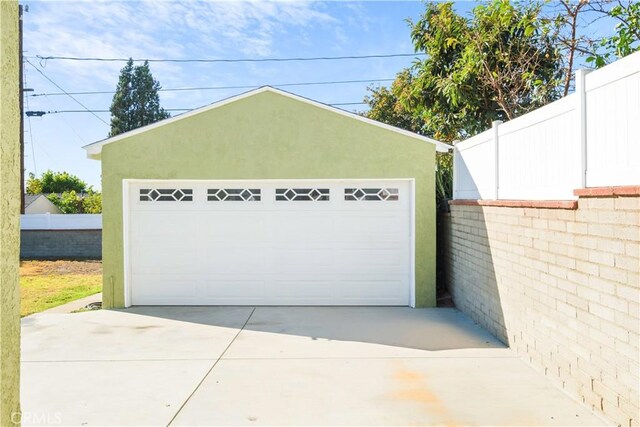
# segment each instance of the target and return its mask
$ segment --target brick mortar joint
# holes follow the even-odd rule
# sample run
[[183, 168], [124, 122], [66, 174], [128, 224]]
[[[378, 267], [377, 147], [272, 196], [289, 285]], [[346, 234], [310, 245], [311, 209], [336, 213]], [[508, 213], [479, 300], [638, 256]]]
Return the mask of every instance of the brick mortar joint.
[[[489, 310], [480, 310], [478, 305], [471, 303], [469, 296], [473, 297], [482, 294], [483, 286], [470, 284], [467, 278], [471, 276], [475, 277], [478, 272], [470, 272], [465, 263], [460, 264], [452, 258], [451, 262], [454, 267], [458, 263], [457, 275], [462, 279], [452, 290], [453, 295], [462, 294], [467, 297], [459, 301], [461, 310], [465, 312], [485, 327], [495, 334], [500, 331], [495, 331], [495, 322]], [[558, 365], [544, 358], [545, 350], [528, 345], [523, 347], [517, 354], [533, 354], [535, 359], [528, 362], [537, 369], [543, 368], [555, 369]], [[551, 375], [547, 376], [557, 384], [563, 384], [563, 389], [574, 397], [583, 395], [578, 388], [569, 385], [565, 387], [563, 383], [566, 379], [583, 386], [588, 386], [588, 382], [581, 381], [573, 375], [563, 371], [565, 377]], [[604, 411], [598, 411], [614, 418], [619, 418], [619, 414], [626, 414], [625, 410], [613, 403], [615, 408], [605, 405]], [[525, 326], [530, 324], [522, 314], [516, 314], [513, 323], [517, 324], [516, 329], [525, 330]], [[519, 337], [519, 342], [534, 342], [541, 338], [539, 334], [544, 333], [544, 328], [534, 327], [537, 332], [533, 338], [530, 334], [530, 330], [525, 333], [530, 337], [523, 340]], [[450, 251], [455, 252], [462, 246], [452, 241]], [[464, 230], [465, 225], [454, 224], [452, 230]], [[602, 393], [594, 393], [598, 398], [610, 403]], [[625, 395], [609, 389], [623, 400]], [[482, 250], [470, 249], [477, 254], [481, 254]], [[521, 299], [528, 297], [518, 293], [517, 297]], [[549, 337], [547, 339], [557, 342], [557, 338]], [[600, 330], [607, 330], [606, 323]], [[483, 295], [493, 299], [495, 295]], [[491, 280], [491, 278], [480, 279], [483, 283], [486, 279]], [[589, 372], [583, 371], [587, 376]], [[504, 242], [508, 245], [512, 244]]]

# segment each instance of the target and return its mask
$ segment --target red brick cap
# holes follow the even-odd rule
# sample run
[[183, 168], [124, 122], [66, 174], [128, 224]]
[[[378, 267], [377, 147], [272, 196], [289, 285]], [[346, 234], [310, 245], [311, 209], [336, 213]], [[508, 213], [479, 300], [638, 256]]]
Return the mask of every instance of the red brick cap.
[[458, 199], [449, 201], [450, 205], [484, 206], [504, 207], [525, 208], [561, 209], [574, 210], [578, 208], [578, 202], [574, 200], [494, 200]]
[[615, 187], [595, 187], [583, 188], [574, 190], [574, 195], [581, 197], [619, 197], [640, 196], [640, 186], [617, 186]]

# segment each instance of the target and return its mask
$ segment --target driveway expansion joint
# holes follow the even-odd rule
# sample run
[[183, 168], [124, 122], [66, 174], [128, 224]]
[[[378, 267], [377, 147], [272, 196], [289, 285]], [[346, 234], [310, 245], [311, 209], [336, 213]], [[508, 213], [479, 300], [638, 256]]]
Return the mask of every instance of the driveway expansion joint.
[[218, 363], [224, 356], [224, 355], [235, 341], [240, 334], [245, 328], [249, 322], [257, 307], [253, 307], [251, 312], [242, 326], [235, 335], [218, 358], [217, 358], [198, 384], [196, 386], [178, 409], [167, 425], [170, 426], [175, 420], [182, 410], [197, 391]]
[[59, 424], [70, 425], [270, 425], [446, 425], [609, 425], [578, 401], [567, 396], [558, 386], [456, 309], [294, 307], [144, 307], [121, 311], [100, 310], [76, 315], [46, 315], [22, 322], [22, 410], [28, 414], [62, 414]]

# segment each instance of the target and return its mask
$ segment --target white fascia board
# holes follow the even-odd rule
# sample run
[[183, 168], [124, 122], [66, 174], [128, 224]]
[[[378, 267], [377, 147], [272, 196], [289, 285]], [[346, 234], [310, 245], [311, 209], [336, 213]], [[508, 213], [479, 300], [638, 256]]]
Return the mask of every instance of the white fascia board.
[[95, 142], [82, 147], [86, 150], [88, 158], [99, 160], [102, 149], [104, 145], [124, 139], [134, 135], [184, 119], [225, 105], [264, 92], [269, 91], [301, 101], [332, 112], [398, 133], [423, 141], [434, 144], [438, 152], [448, 152], [452, 146], [428, 137], [424, 136], [402, 129], [392, 126], [331, 106], [278, 89], [269, 86], [265, 86], [234, 96], [230, 97], [206, 106], [198, 108], [176, 116], [120, 134], [116, 136]]

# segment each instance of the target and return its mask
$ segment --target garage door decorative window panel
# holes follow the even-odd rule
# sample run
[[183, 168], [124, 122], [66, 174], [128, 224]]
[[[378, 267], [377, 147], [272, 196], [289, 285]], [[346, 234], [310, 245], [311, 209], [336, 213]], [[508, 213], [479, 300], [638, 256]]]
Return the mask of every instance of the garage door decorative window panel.
[[140, 201], [193, 201], [193, 189], [140, 189]]
[[399, 199], [398, 192], [398, 188], [347, 188], [345, 191], [345, 201], [396, 201]]
[[207, 189], [207, 201], [261, 201], [261, 189]]
[[278, 188], [276, 191], [276, 201], [330, 201], [329, 188]]

